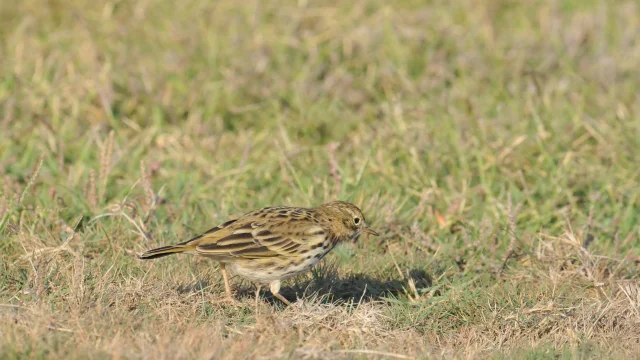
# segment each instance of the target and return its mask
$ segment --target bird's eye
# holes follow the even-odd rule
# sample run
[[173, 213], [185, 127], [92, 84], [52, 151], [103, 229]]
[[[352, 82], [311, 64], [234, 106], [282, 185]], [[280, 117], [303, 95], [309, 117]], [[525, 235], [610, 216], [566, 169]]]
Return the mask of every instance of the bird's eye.
[[353, 219], [355, 225], [358, 225], [360, 222], [360, 218], [356, 217]]

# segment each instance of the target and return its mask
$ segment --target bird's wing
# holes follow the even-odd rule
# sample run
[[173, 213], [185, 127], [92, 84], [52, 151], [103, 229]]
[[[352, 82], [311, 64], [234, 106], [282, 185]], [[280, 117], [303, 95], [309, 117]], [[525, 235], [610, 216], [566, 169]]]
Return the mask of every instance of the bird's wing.
[[315, 241], [322, 243], [325, 234], [323, 229], [316, 223], [303, 219], [296, 219], [280, 220], [272, 218], [267, 219], [252, 217], [246, 217], [237, 220], [231, 224], [223, 228], [203, 234], [197, 241], [195, 251], [201, 255], [222, 258], [235, 258], [252, 259], [276, 257], [286, 257], [297, 256], [302, 247], [312, 246]]
[[232, 225], [237, 222], [237, 219], [232, 219], [215, 227], [210, 229], [203, 233], [188, 240], [176, 245], [182, 245], [194, 247], [198, 245], [202, 241], [206, 238], [219, 236], [229, 231], [220, 231], [228, 228]]

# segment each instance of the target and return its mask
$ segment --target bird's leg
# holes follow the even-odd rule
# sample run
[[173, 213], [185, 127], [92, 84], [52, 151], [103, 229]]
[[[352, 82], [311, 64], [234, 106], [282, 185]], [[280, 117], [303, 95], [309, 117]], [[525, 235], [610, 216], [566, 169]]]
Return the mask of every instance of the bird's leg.
[[233, 297], [230, 286], [228, 274], [226, 270], [226, 266], [224, 263], [220, 263], [220, 269], [223, 277], [226, 295], [225, 301], [229, 302], [235, 305], [239, 304], [238, 303]]
[[259, 284], [256, 284], [255, 302], [255, 310], [257, 314], [258, 312], [258, 308], [259, 298], [260, 294], [261, 284], [257, 283]]
[[280, 291], [281, 284], [280, 280], [275, 280], [277, 281], [273, 281], [270, 285], [270, 290], [272, 294], [283, 302], [288, 306], [292, 306], [291, 302], [290, 302], [280, 294], [279, 293], [279, 289]]

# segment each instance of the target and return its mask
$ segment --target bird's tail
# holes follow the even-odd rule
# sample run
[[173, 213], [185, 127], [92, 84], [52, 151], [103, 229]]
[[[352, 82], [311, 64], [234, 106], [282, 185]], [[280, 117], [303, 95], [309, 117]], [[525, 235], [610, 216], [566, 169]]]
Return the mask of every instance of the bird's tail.
[[174, 245], [165, 246], [149, 250], [138, 257], [144, 260], [153, 259], [178, 253], [182, 253], [191, 250], [193, 250], [193, 246], [186, 245], [182, 244]]

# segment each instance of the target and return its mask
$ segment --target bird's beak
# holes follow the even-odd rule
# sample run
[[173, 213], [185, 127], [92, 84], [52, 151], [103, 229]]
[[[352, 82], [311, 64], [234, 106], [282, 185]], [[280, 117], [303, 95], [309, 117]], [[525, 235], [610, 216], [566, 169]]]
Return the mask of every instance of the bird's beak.
[[365, 225], [363, 229], [363, 231], [364, 233], [376, 236], [380, 236], [379, 235], [376, 231], [373, 230], [369, 227]]

